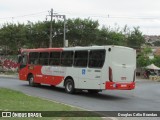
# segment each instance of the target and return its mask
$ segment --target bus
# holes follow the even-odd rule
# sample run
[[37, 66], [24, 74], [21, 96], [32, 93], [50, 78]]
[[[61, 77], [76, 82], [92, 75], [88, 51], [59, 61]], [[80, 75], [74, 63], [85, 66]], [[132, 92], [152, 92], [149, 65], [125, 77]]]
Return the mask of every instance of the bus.
[[49, 48], [27, 49], [22, 49], [19, 58], [19, 79], [21, 80], [28, 81], [30, 86], [34, 86], [42, 84], [46, 84], [57, 87], [63, 87], [67, 93], [71, 94], [78, 90], [87, 90], [91, 93], [97, 93], [103, 90], [131, 90], [135, 88], [135, 82], [136, 60], [136, 50], [128, 47], [120, 46], [115, 46], [109, 45], [111, 46], [99, 46], [79, 47], [57, 48]]

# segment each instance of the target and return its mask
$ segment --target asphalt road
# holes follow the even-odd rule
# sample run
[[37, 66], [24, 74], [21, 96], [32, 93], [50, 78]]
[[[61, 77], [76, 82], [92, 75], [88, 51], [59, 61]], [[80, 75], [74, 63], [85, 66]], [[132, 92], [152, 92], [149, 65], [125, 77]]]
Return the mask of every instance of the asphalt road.
[[21, 81], [16, 78], [10, 78], [0, 77], [0, 87], [3, 87], [12, 89], [17, 90], [29, 95], [36, 96], [47, 99], [75, 106], [89, 110], [98, 111], [160, 111], [160, 82], [151, 81], [145, 80], [137, 80], [135, 90], [127, 91], [104, 91], [99, 94], [90, 94], [84, 91], [84, 92], [72, 95], [70, 94], [65, 93], [64, 89], [60, 88], [51, 88], [50, 86], [44, 85], [43, 85], [39, 87], [30, 87], [26, 81]]

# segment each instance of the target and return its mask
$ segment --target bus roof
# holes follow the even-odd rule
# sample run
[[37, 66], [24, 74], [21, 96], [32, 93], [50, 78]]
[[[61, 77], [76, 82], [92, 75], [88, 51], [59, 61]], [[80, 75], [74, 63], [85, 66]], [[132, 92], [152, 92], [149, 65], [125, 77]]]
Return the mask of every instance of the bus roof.
[[51, 51], [63, 51], [63, 48], [37, 48], [35, 49], [22, 49], [21, 52], [38, 52]]
[[50, 51], [48, 52], [52, 51], [56, 51], [71, 50], [84, 50], [89, 49], [87, 50], [97, 49], [101, 49], [114, 48], [112, 47], [124, 49], [128, 49], [132, 50], [130, 49], [134, 50], [131, 48], [123, 46], [109, 45], [107, 46], [83, 46], [85, 47], [81, 46], [72, 47], [62, 48], [43, 48], [29, 49], [22, 49], [21, 52], [41, 52]]

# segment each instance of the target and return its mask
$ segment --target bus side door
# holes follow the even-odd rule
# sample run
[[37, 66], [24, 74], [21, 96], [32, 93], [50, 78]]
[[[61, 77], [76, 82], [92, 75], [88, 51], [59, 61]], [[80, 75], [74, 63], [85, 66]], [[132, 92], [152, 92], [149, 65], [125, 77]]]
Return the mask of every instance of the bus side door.
[[90, 50], [88, 53], [87, 59], [86, 56], [81, 57], [88, 60], [85, 60], [87, 61], [81, 60], [81, 62], [85, 62], [85, 68], [82, 68], [79, 73], [79, 78], [80, 86], [81, 86], [88, 89], [101, 89], [101, 82], [103, 78], [102, 77], [102, 70], [105, 59], [105, 55], [106, 51], [104, 49], [100, 50]]
[[27, 64], [27, 54], [25, 54], [21, 56], [21, 59], [19, 69], [19, 79], [22, 80], [27, 80], [28, 69]]

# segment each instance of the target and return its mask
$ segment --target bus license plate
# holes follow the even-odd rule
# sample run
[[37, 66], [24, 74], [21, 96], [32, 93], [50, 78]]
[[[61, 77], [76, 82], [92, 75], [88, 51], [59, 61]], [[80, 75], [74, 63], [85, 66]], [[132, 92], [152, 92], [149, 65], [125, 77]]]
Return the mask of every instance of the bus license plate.
[[126, 77], [121, 77], [121, 80], [126, 80]]
[[121, 85], [122, 88], [126, 88], [128, 86], [126, 85]]

